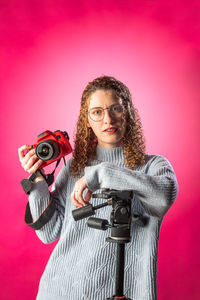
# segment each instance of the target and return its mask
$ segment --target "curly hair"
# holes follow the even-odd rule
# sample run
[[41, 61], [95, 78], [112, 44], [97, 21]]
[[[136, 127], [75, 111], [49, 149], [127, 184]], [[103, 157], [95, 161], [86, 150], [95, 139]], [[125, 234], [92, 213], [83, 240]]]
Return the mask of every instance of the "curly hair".
[[98, 142], [92, 129], [87, 126], [88, 118], [87, 112], [88, 110], [90, 96], [97, 90], [112, 91], [115, 96], [119, 99], [121, 99], [126, 112], [126, 130], [121, 142], [125, 159], [125, 163], [126, 167], [131, 169], [145, 163], [145, 143], [140, 118], [136, 109], [132, 103], [132, 98], [129, 90], [123, 83], [111, 76], [101, 76], [88, 83], [82, 94], [80, 114], [78, 119], [74, 143], [73, 157], [70, 169], [71, 174], [75, 177], [80, 176], [85, 167], [87, 166], [89, 161], [95, 158], [96, 148]]

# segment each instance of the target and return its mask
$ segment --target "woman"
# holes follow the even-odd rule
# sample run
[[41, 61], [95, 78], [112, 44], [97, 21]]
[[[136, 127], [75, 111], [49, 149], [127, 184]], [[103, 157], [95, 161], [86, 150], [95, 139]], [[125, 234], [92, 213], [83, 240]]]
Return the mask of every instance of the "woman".
[[[167, 159], [161, 156], [146, 154], [140, 120], [136, 110], [133, 106], [131, 96], [127, 87], [121, 82], [112, 77], [102, 76], [89, 83], [83, 92], [80, 113], [78, 121], [73, 158], [69, 159], [58, 175], [54, 184], [51, 195], [56, 204], [56, 210], [52, 218], [46, 225], [36, 232], [39, 238], [45, 243], [50, 243], [60, 238], [50, 258], [41, 280], [37, 300], [62, 300], [66, 299], [77, 300], [102, 300], [113, 295], [115, 283], [115, 257], [116, 245], [105, 241], [109, 233], [105, 231], [95, 230], [88, 227], [85, 219], [75, 222], [71, 213], [74, 207], [82, 207], [90, 201], [94, 205], [106, 201], [102, 199], [90, 198], [93, 192], [99, 193], [102, 188], [133, 191], [132, 208], [148, 217], [148, 224], [143, 228], [132, 221], [131, 236], [131, 242], [126, 245], [126, 253], [124, 291], [128, 298], [140, 300], [157, 300], [156, 289], [156, 268], [159, 232], [163, 217], [177, 196], [177, 182], [173, 169]], [[30, 208], [33, 220], [37, 220], [48, 205], [50, 193], [47, 185], [42, 176], [38, 174], [29, 197]], [[39, 168], [41, 161], [37, 159], [34, 149], [29, 151], [25, 156], [24, 151], [29, 146], [22, 146], [19, 150], [19, 157], [24, 169], [31, 174]], [[97, 218], [110, 219], [111, 207], [105, 207], [97, 211]]]

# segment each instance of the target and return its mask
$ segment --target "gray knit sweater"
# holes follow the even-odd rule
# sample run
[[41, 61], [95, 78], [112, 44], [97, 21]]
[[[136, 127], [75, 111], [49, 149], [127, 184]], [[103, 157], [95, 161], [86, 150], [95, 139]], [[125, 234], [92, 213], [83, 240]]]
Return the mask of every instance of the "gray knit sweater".
[[[150, 218], [147, 227], [141, 227], [132, 221], [131, 236], [131, 242], [125, 245], [125, 270], [124, 293], [133, 300], [157, 300], [156, 283], [157, 257], [159, 233], [163, 217], [176, 198], [178, 188], [176, 178], [172, 167], [165, 157], [153, 155], [146, 155], [146, 164], [133, 170], [125, 168], [122, 148], [105, 149], [98, 146], [95, 160], [86, 168], [84, 173], [89, 189], [99, 193], [102, 188], [107, 188], [121, 190], [131, 190], [135, 193], [132, 202], [132, 209], [145, 214]], [[54, 184], [52, 194], [57, 209], [52, 218], [42, 229], [35, 231], [43, 243], [51, 243], [59, 238], [41, 279], [37, 300], [104, 300], [115, 293], [115, 278], [116, 244], [106, 242], [106, 238], [110, 235], [109, 230], [103, 231], [89, 228], [86, 223], [86, 219], [75, 222], [71, 213], [74, 208], [70, 195], [77, 179], [69, 175], [69, 167], [71, 160], [70, 158], [58, 175]], [[49, 200], [49, 190], [45, 180], [35, 183], [29, 198], [30, 207], [33, 219], [36, 220], [47, 207]], [[110, 220], [111, 206], [96, 211], [96, 217]], [[91, 204], [96, 205], [106, 201], [104, 199], [91, 198]]]

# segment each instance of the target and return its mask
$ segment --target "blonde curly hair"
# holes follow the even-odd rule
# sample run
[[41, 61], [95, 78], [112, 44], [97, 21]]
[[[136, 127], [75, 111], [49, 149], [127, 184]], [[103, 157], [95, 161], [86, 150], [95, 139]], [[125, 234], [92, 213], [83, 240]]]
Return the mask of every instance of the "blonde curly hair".
[[104, 90], [106, 91], [111, 90], [117, 99], [121, 99], [126, 113], [126, 130], [121, 142], [123, 149], [126, 167], [131, 169], [145, 163], [145, 143], [140, 118], [136, 109], [132, 103], [132, 98], [129, 90], [123, 83], [111, 76], [101, 76], [88, 83], [82, 94], [80, 114], [77, 122], [76, 135], [75, 133], [74, 144], [73, 157], [70, 170], [72, 176], [77, 177], [81, 175], [84, 169], [88, 164], [89, 161], [95, 158], [96, 148], [98, 141], [92, 129], [87, 126], [88, 120], [88, 109], [90, 96], [97, 90]]

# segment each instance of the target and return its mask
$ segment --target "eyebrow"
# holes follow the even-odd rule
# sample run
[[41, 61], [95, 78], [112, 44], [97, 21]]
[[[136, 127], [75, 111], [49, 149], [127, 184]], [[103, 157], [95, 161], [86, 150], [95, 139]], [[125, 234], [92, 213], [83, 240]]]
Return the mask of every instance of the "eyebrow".
[[[117, 103], [113, 104], [105, 108], [109, 108], [116, 105], [122, 105], [120, 103]], [[92, 107], [88, 109], [88, 110], [100, 108], [103, 109], [103, 107]]]

